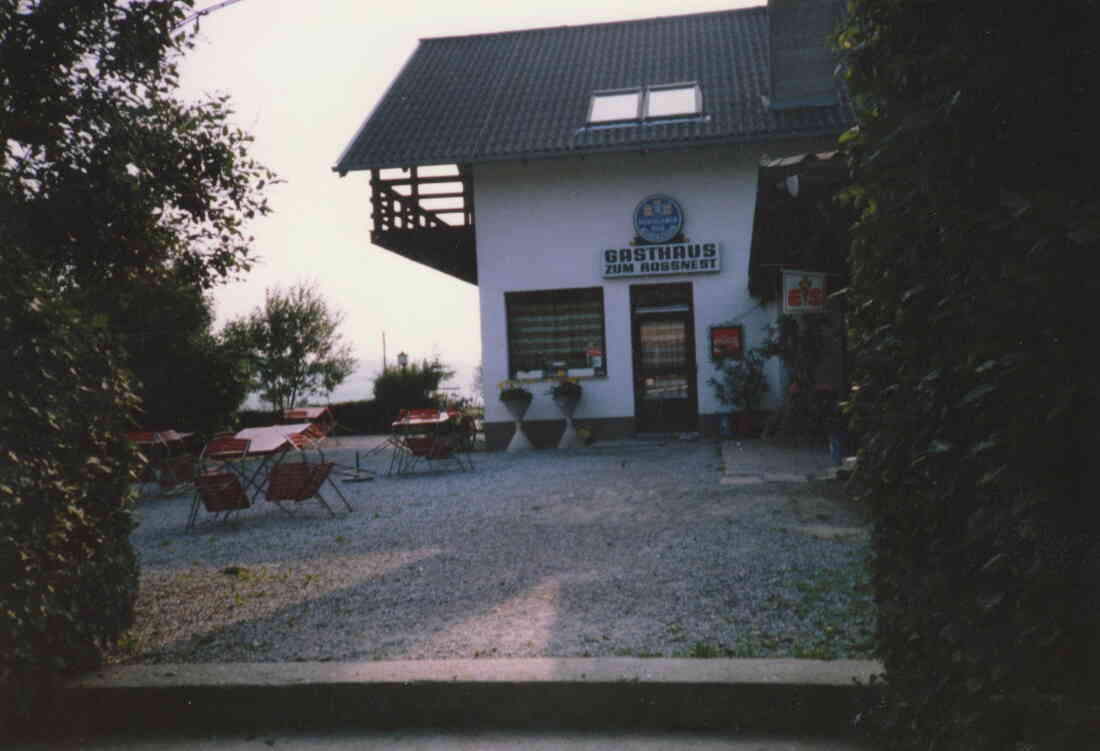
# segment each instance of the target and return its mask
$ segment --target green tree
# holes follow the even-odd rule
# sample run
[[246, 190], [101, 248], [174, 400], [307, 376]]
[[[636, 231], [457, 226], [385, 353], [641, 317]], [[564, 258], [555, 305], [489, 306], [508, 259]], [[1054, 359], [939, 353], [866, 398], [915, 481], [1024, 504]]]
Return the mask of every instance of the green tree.
[[286, 291], [278, 287], [267, 290], [264, 305], [254, 310], [249, 316], [229, 322], [223, 333], [225, 340], [245, 353], [254, 377], [254, 386], [276, 412], [295, 406], [309, 395], [327, 395], [355, 370], [356, 362], [351, 355], [351, 346], [343, 343], [338, 328], [344, 318], [340, 312], [332, 311], [315, 285], [299, 282]]
[[1100, 118], [1091, 103], [1097, 90], [1099, 3], [983, 0], [849, 0], [850, 18], [837, 37], [860, 124], [845, 137], [855, 182], [847, 195], [861, 212], [853, 237], [848, 311], [856, 366], [852, 421], [862, 435], [859, 470], [874, 517], [874, 586], [879, 618], [875, 649], [887, 668], [885, 712], [891, 748], [984, 749], [1084, 748], [1095, 743], [1100, 679], [1099, 518], [1087, 469], [1100, 439], [1100, 379], [1091, 363], [1100, 331], [1093, 304], [1100, 294], [1100, 282], [1091, 265], [1100, 249], [1100, 194], [1094, 138]]
[[176, 428], [208, 434], [229, 425], [233, 415], [247, 397], [251, 376], [246, 366], [245, 353], [213, 333], [214, 315], [211, 299], [195, 286], [167, 280], [157, 285], [132, 287], [105, 300], [102, 307], [109, 318], [109, 328], [116, 333], [125, 353], [125, 363], [134, 376], [134, 386], [142, 401], [138, 422], [148, 429]]
[[444, 364], [437, 357], [430, 360], [425, 359], [419, 364], [413, 362], [404, 368], [396, 367], [386, 368], [374, 378], [374, 399], [379, 408], [386, 417], [386, 425], [394, 420], [401, 409], [412, 409], [438, 406], [435, 396], [441, 384], [454, 376], [455, 371]]
[[[0, 688], [24, 702], [35, 695], [32, 682], [12, 688], [11, 675], [92, 666], [132, 618], [137, 574], [128, 536], [134, 459], [124, 433], [137, 407], [118, 332], [112, 329], [109, 299], [173, 279], [202, 290], [248, 267], [251, 253], [244, 222], [268, 210], [262, 191], [273, 175], [248, 157], [249, 136], [232, 126], [225, 97], [187, 103], [176, 98], [176, 62], [191, 44], [188, 34], [173, 32], [193, 5], [189, 0], [152, 0], [148, 2], [0, 0], [0, 293], [0, 346], [5, 358], [5, 380], [0, 392], [0, 667]], [[19, 708], [4, 695], [3, 713]]]

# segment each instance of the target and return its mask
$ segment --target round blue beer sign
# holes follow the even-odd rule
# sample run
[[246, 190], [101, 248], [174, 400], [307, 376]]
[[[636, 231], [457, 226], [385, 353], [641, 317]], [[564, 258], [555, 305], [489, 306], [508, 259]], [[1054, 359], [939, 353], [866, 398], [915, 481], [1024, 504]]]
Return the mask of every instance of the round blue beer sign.
[[636, 233], [641, 240], [652, 244], [668, 242], [680, 234], [683, 227], [683, 212], [678, 202], [667, 196], [657, 194], [645, 198], [637, 206], [634, 213], [634, 226]]

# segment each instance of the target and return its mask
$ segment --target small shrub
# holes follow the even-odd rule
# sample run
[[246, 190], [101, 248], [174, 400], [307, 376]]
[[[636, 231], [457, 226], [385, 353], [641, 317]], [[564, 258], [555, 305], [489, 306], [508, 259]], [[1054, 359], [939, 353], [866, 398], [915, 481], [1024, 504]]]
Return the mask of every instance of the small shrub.
[[336, 429], [339, 434], [367, 434], [387, 432], [387, 428], [381, 408], [376, 400], [359, 400], [355, 401], [337, 403], [331, 406], [336, 422]]
[[688, 652], [688, 657], [704, 659], [712, 659], [724, 656], [724, 651], [716, 646], [701, 641], [695, 643]]
[[437, 402], [435, 395], [439, 390], [440, 385], [454, 375], [454, 371], [439, 360], [435, 359], [430, 361], [426, 360], [419, 364], [413, 362], [402, 368], [388, 368], [376, 376], [374, 382], [374, 395], [377, 406], [383, 416], [384, 425], [390, 425], [402, 409], [416, 409], [442, 406]]
[[764, 368], [766, 358], [759, 350], [753, 349], [745, 353], [743, 359], [728, 359], [722, 362], [720, 371], [722, 375], [721, 379], [711, 378], [707, 382], [714, 388], [716, 397], [723, 405], [752, 412], [759, 410], [762, 399], [769, 386]]

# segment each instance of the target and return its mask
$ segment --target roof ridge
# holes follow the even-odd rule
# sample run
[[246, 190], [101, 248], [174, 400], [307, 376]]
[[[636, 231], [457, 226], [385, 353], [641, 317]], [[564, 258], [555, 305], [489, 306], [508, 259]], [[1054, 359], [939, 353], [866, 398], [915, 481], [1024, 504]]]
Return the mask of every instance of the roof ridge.
[[617, 27], [666, 21], [677, 21], [694, 17], [759, 13], [767, 12], [767, 7], [762, 0], [762, 4], [740, 8], [651, 17], [616, 21], [607, 21], [573, 25], [569, 24], [469, 34], [461, 34], [419, 38], [420, 43], [460, 39], [469, 39], [575, 30], [603, 27]]

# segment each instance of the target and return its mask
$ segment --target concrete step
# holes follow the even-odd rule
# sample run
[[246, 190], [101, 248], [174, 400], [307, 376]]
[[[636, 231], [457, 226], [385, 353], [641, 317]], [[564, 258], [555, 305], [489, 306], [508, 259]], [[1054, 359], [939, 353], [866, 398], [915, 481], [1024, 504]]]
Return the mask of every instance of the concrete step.
[[68, 685], [54, 714], [72, 734], [93, 737], [122, 732], [182, 733], [195, 731], [259, 736], [272, 732], [357, 731], [428, 731], [441, 728], [481, 732], [503, 730], [567, 732], [707, 732], [785, 736], [815, 736], [840, 739], [850, 735], [853, 718], [868, 701], [860, 685], [881, 669], [874, 662], [780, 659], [538, 658], [532, 659], [385, 661], [354, 663], [273, 663], [119, 666], [82, 677]]
[[63, 748], [78, 748], [82, 751], [259, 751], [269, 749], [293, 749], [297, 751], [373, 751], [380, 748], [390, 751], [502, 751], [509, 749], [528, 751], [870, 751], [868, 747], [850, 740], [830, 738], [809, 738], [690, 732], [602, 732], [550, 731], [534, 732], [512, 731], [410, 731], [374, 732], [345, 730], [336, 732], [243, 734], [129, 735], [81, 740], [75, 745], [36, 743], [19, 747], [25, 751], [44, 751]]

